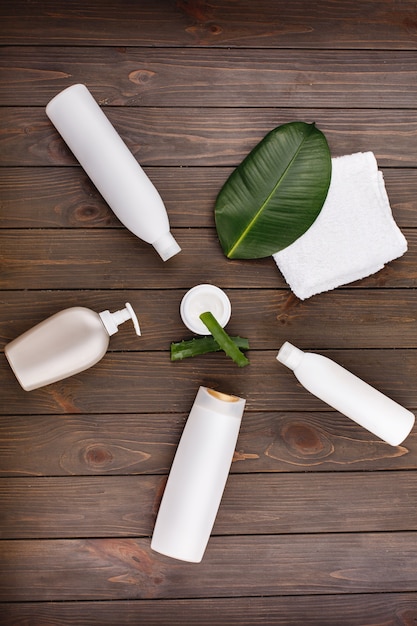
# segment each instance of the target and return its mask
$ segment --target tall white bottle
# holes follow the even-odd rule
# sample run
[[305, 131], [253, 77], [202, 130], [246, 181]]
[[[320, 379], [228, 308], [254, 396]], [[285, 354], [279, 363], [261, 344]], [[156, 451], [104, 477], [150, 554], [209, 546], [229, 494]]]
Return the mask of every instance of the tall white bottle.
[[129, 319], [132, 320], [137, 335], [141, 335], [138, 321], [131, 305], [126, 302], [125, 309], [111, 313], [107, 310], [99, 314], [85, 307], [73, 307], [63, 310], [44, 320], [6, 345], [4, 351], [11, 367], [23, 389], [30, 391], [74, 375], [89, 368], [100, 360], [107, 351], [110, 336], [118, 332], [118, 326]]
[[139, 238], [153, 245], [164, 262], [179, 252], [180, 248], [171, 233], [166, 209], [158, 192], [91, 94], [84, 84], [75, 84], [62, 91], [49, 102], [46, 108], [46, 113], [73, 153], [106, 201], [122, 223]]
[[153, 550], [176, 559], [197, 563], [202, 560], [218, 510], [229, 472], [237, 440], [245, 403], [244, 399], [224, 394], [205, 387], [200, 387], [181, 437], [170, 472], [156, 521], [151, 544]]
[[414, 414], [380, 392], [347, 370], [330, 359], [321, 355], [310, 353], [305, 353], [288, 342], [284, 342], [277, 356], [279, 361], [294, 371], [295, 376], [306, 389], [319, 398], [363, 427], [393, 446], [399, 445], [409, 434], [414, 424], [415, 418]]

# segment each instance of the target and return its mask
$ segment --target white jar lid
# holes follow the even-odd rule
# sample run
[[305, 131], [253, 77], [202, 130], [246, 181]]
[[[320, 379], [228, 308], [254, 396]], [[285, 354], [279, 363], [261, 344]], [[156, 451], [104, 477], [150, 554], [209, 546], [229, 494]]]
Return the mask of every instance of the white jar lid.
[[194, 333], [200, 335], [208, 335], [210, 334], [207, 328], [199, 318], [203, 312], [210, 311], [223, 328], [228, 322], [231, 314], [231, 304], [229, 299], [225, 292], [216, 286], [209, 284], [200, 284], [189, 290], [184, 296], [181, 302], [180, 309], [181, 318], [186, 326]]

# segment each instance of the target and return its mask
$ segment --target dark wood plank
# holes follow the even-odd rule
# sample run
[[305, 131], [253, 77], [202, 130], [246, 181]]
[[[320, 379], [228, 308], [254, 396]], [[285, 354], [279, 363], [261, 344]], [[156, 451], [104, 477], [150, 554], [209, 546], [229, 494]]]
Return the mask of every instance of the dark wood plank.
[[[97, 364], [88, 370], [58, 383], [29, 392], [22, 390], [5, 359], [0, 362], [0, 379], [3, 392], [3, 403], [0, 409], [2, 415], [94, 413], [113, 413], [188, 412], [193, 402], [199, 385], [215, 388], [223, 392], [246, 398], [248, 411], [312, 411], [325, 409], [326, 405], [301, 387], [296, 381], [291, 371], [276, 361], [278, 347], [267, 351], [249, 351], [251, 365], [239, 369], [230, 359], [219, 353], [175, 363], [170, 363], [169, 352], [109, 353]], [[409, 409], [417, 407], [417, 392], [415, 384], [416, 355], [414, 350], [378, 350], [331, 350], [324, 353], [381, 391]], [[160, 381], [164, 380], [164, 393], [161, 393]]]
[[167, 624], [186, 624], [190, 626], [211, 626], [218, 622], [220, 615], [223, 623], [238, 626], [252, 626], [256, 624], [283, 626], [302, 624], [306, 626], [378, 626], [410, 626], [417, 618], [417, 593], [406, 593], [380, 594], [369, 594], [269, 597], [167, 600], [138, 600], [102, 602], [83, 602], [81, 616], [79, 603], [62, 602], [34, 603], [3, 603], [1, 607], [6, 626], [37, 626], [41, 623], [50, 626], [61, 626], [65, 623], [74, 625], [93, 626], [99, 622], [101, 626], [136, 626], [141, 623], [151, 626], [159, 626]]
[[[322, 349], [337, 348], [342, 345], [346, 348], [417, 348], [417, 334], [415, 330], [417, 303], [417, 293], [411, 289], [382, 289], [378, 290], [342, 288], [328, 292], [302, 302], [289, 293], [287, 289], [233, 289], [226, 290], [232, 305], [232, 316], [227, 328], [230, 334], [239, 334], [249, 339], [251, 349], [270, 349], [281, 344], [284, 337], [299, 344], [303, 349]], [[138, 339], [129, 324], [121, 325], [118, 333], [111, 337], [109, 351], [134, 351], [167, 350], [172, 342], [188, 338], [193, 335], [184, 325], [180, 317], [180, 303], [186, 289], [155, 290], [116, 290], [86, 290], [81, 295], [77, 290], [28, 292], [22, 291], [3, 292], [0, 301], [0, 349], [7, 343], [36, 324], [59, 311], [74, 305], [82, 305], [98, 312], [109, 309], [113, 311], [123, 307], [127, 298], [137, 313], [142, 327], [142, 337]], [[327, 333], [321, 332], [324, 326]]]
[[[408, 110], [356, 109], [354, 115], [349, 109], [277, 108], [127, 107], [108, 107], [105, 112], [142, 166], [236, 166], [263, 137], [276, 126], [296, 120], [301, 120], [310, 123], [315, 122], [327, 137], [332, 155], [336, 156], [363, 151], [373, 151], [381, 167], [415, 167], [417, 163], [417, 109]], [[77, 162], [48, 119], [43, 107], [3, 107], [0, 123], [0, 166], [28, 166], [73, 165]]]
[[[2, 167], [0, 179], [0, 228], [84, 228], [93, 227], [108, 228], [123, 227], [80, 167]], [[233, 169], [225, 167], [149, 167], [144, 169], [163, 197], [173, 227], [212, 227], [214, 223], [213, 212], [217, 195]], [[405, 168], [383, 168], [383, 174], [394, 217], [400, 227], [417, 227], [417, 213], [414, 208], [417, 195], [417, 170]]]
[[143, 414], [67, 415], [64, 420], [59, 416], [33, 415], [0, 417], [0, 475], [5, 476], [41, 476], [78, 475], [159, 474], [168, 472], [172, 461], [175, 447], [179, 440], [186, 418], [186, 414]]
[[[47, 230], [11, 229], [1, 232], [2, 250], [0, 287], [4, 289], [60, 289], [64, 286], [68, 289], [150, 289], [155, 287], [169, 289], [188, 289], [194, 284], [212, 282], [223, 288], [281, 288], [287, 286], [272, 257], [254, 260], [229, 260], [223, 255], [215, 229], [172, 229], [173, 233], [182, 249], [180, 253], [164, 264], [152, 247], [124, 229]], [[409, 244], [407, 253], [378, 272], [356, 284], [361, 287], [383, 287], [412, 288], [416, 286], [417, 276], [415, 272], [417, 249], [417, 229], [404, 229], [404, 234]]]
[[417, 584], [416, 532], [393, 533], [357, 533], [227, 537], [212, 537], [202, 561], [199, 565], [181, 562], [151, 552], [149, 539], [130, 538], [55, 540], [3, 540], [0, 545], [0, 601], [23, 601], [117, 599], [150, 599], [188, 597], [256, 596], [353, 593], [413, 592]]
[[[90, 289], [107, 288], [127, 289], [160, 287], [165, 289], [180, 288], [188, 289], [194, 284], [210, 281], [224, 287], [274, 286], [283, 287], [285, 283], [272, 258], [250, 261], [228, 261], [222, 252], [214, 229], [194, 230], [172, 230], [182, 249], [180, 253], [164, 264], [151, 246], [136, 237], [125, 229], [105, 230], [96, 229], [76, 230], [18, 230], [2, 231], [2, 264], [0, 280], [1, 287], [19, 289], [32, 288], [60, 289], [64, 284], [66, 288]], [[396, 280], [394, 267], [394, 285], [409, 284], [406, 276]], [[210, 270], [203, 261], [210, 258]], [[399, 267], [400, 273], [402, 260], [398, 260]]]
[[[233, 475], [229, 477], [213, 530], [213, 535], [246, 535], [312, 533], [417, 531], [417, 518], [415, 511], [417, 488], [414, 471], [404, 472], [353, 472], [346, 474], [253, 474]], [[61, 478], [10, 478], [0, 481], [0, 497], [2, 504], [0, 512], [1, 539], [38, 539], [94, 537], [134, 537], [151, 535], [166, 477], [132, 476]]]
[[[112, 228], [123, 227], [85, 173], [80, 167], [5, 167], [1, 169], [0, 184], [0, 194], [2, 201], [0, 208], [0, 228], [11, 227], [27, 228], [46, 227], [83, 228], [89, 227]], [[159, 191], [167, 208], [172, 226], [181, 227], [212, 227], [214, 223], [213, 211], [215, 199], [226, 179], [232, 173], [232, 168], [166, 167], [151, 167], [144, 169]], [[413, 191], [413, 172], [409, 170], [401, 170], [404, 175], [399, 172], [390, 186], [398, 188], [398, 192], [394, 192], [398, 220], [403, 215], [407, 225], [414, 226], [413, 211], [408, 210], [409, 200], [407, 189]], [[409, 184], [401, 184], [405, 176]]]
[[306, 55], [305, 50], [292, 50], [178, 49], [99, 48], [67, 47], [9, 47], [1, 62], [0, 81], [0, 104], [21, 106], [30, 101], [32, 106], [44, 106], [58, 92], [76, 82], [86, 83], [101, 105], [145, 106], [218, 107], [264, 106], [303, 107], [308, 99], [309, 107], [374, 108], [376, 98], [380, 108], [397, 108], [400, 100], [402, 108], [415, 109], [417, 93], [417, 73], [414, 52], [359, 51], [313, 50]]
[[319, 9], [308, 0], [299, 0], [292, 2], [261, 0], [254, 5], [250, 0], [242, 0], [237, 4], [232, 0], [223, 0], [217, 3], [159, 0], [157, 5], [151, 0], [125, 0], [122, 11], [115, 11], [113, 0], [91, 0], [88, 5], [79, 0], [73, 0], [70, 4], [54, 0], [38, 1], [27, 3], [22, 0], [2, 0], [0, 15], [2, 44], [48, 44], [97, 46], [101, 45], [142, 46], [201, 46], [252, 47], [347, 48], [416, 49], [415, 3], [411, 0], [402, 0], [401, 5], [394, 5], [388, 0], [369, 0], [359, 3], [343, 0], [335, 6], [322, 4]]
[[[60, 415], [0, 415], [0, 476], [49, 476], [168, 474], [188, 413], [116, 414], [96, 414], [66, 415], [64, 420]], [[244, 416], [230, 473], [275, 472], [327, 472], [348, 472], [354, 470], [396, 470], [417, 469], [417, 429], [413, 430], [401, 446], [393, 447], [379, 440], [358, 425], [334, 412], [301, 412], [293, 411], [257, 412], [247, 411]]]

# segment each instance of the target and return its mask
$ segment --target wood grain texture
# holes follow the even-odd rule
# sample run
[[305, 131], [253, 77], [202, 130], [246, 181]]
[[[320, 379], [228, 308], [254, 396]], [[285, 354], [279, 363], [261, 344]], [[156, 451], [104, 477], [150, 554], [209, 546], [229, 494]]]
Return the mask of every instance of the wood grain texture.
[[264, 50], [206, 49], [140, 49], [136, 48], [34, 47], [9, 47], [0, 64], [0, 105], [25, 105], [29, 97], [33, 105], [44, 106], [57, 93], [75, 82], [87, 84], [101, 106], [141, 106], [164, 107], [168, 106], [235, 107], [275, 107], [304, 107], [307, 97], [310, 107], [330, 108], [334, 106], [358, 109], [375, 106], [375, 98], [379, 98], [379, 108], [396, 108], [399, 97], [403, 108], [415, 109], [417, 92], [417, 72], [414, 52], [391, 52], [388, 59], [385, 51], [312, 50], [307, 54], [301, 50], [293, 50], [290, 57], [287, 50], [271, 50], [266, 58]]
[[390, 0], [369, 0], [359, 3], [343, 0], [335, 6], [331, 3], [321, 3], [318, 8], [308, 0], [296, 0], [289, 5], [282, 0], [275, 2], [261, 0], [254, 5], [250, 0], [244, 0], [237, 3], [233, 0], [206, 2], [202, 0], [180, 0], [174, 3], [169, 0], [160, 0], [157, 5], [151, 0], [125, 0], [119, 11], [115, 11], [113, 0], [93, 0], [87, 7], [81, 0], [57, 4], [55, 0], [27, 3], [22, 0], [2, 0], [0, 15], [2, 25], [0, 42], [6, 44], [47, 44], [100, 46], [105, 45], [127, 46], [244, 47], [355, 48], [408, 49], [415, 50], [417, 46], [417, 30], [414, 1], [409, 0], [393, 5]]
[[[349, 528], [349, 532], [417, 531], [417, 517], [415, 513], [417, 490], [414, 471], [402, 472], [351, 472], [347, 475], [319, 474], [236, 474], [229, 477], [213, 530], [213, 535], [280, 535], [302, 533], [340, 533]], [[2, 504], [0, 515], [1, 539], [33, 539], [93, 537], [134, 537], [151, 535], [167, 476], [131, 476], [51, 478], [35, 481], [31, 478], [10, 478], [0, 483], [0, 497]], [[386, 499], [392, 501], [392, 508], [387, 511]], [[323, 509], [328, 513], [323, 523]]]
[[[247, 399], [247, 410], [266, 411], [283, 410], [306, 411], [322, 410], [327, 406], [299, 385], [292, 372], [276, 361], [278, 346], [276, 350], [260, 351], [249, 351], [250, 365], [240, 369], [222, 353], [210, 354], [174, 363], [170, 362], [169, 351], [153, 352], [109, 353], [93, 368], [55, 384], [28, 392], [22, 390], [5, 359], [1, 359], [0, 368], [4, 402], [0, 409], [1, 414], [27, 414], [129, 412], [188, 412], [200, 384]], [[370, 350], [330, 350], [323, 353], [393, 399], [411, 409], [417, 407], [417, 391], [415, 385], [416, 353], [412, 350]], [[164, 380], [164, 394], [161, 393], [161, 380]]]
[[79, 603], [69, 602], [3, 603], [2, 612], [8, 626], [34, 626], [40, 623], [55, 626], [66, 624], [93, 626], [99, 621], [102, 626], [114, 626], [115, 622], [121, 626], [136, 626], [138, 622], [154, 626], [168, 623], [178, 625], [187, 624], [191, 626], [210, 626], [221, 618], [224, 623], [239, 626], [251, 626], [257, 624], [280, 626], [297, 625], [301, 622], [307, 626], [332, 626], [336, 623], [341, 626], [411, 626], [417, 617], [417, 593], [378, 594], [320, 595], [269, 597], [166, 600], [156, 602], [152, 600], [138, 600], [103, 602], [83, 601], [81, 617], [79, 613]]
[[[417, 584], [417, 551], [414, 532], [372, 533], [309, 534], [212, 537], [203, 561], [198, 565], [182, 562], [151, 552], [148, 539], [136, 538], [71, 539], [65, 540], [3, 540], [0, 545], [0, 601], [36, 601], [70, 600], [163, 599], [184, 597], [221, 597], [357, 593], [413, 592]], [[14, 584], [17, 575], [20, 585]]]
[[[343, 344], [346, 349], [374, 348], [417, 348], [417, 336], [415, 328], [417, 316], [417, 294], [411, 289], [378, 288], [374, 290], [353, 288], [339, 289], [301, 302], [285, 288], [278, 288], [269, 289], [225, 288], [234, 314], [228, 324], [228, 332], [249, 338], [250, 349], [274, 349], [280, 347], [284, 340], [297, 341], [302, 349], [319, 350], [337, 348]], [[180, 303], [187, 289], [132, 289], [127, 293], [121, 289], [107, 290], [91, 290], [83, 293], [82, 305], [98, 312], [109, 309], [113, 311], [122, 308], [127, 298], [137, 313], [142, 329], [142, 336], [138, 339], [130, 323], [124, 324], [110, 340], [109, 351], [168, 351], [171, 343], [192, 337], [192, 333], [184, 325], [180, 316]], [[0, 348], [39, 322], [61, 310], [79, 304], [80, 296], [77, 290], [43, 290], [28, 294], [23, 291], [4, 291], [0, 299]], [[204, 367], [206, 357], [200, 357], [192, 362]], [[163, 306], [166, 314], [166, 319], [158, 315]], [[388, 325], [391, 332], [385, 333]], [[321, 332], [325, 325], [326, 333]]]
[[[9, 229], [2, 232], [2, 247], [0, 289], [39, 289], [143, 289], [156, 287], [167, 289], [178, 288], [187, 289], [197, 283], [212, 282], [223, 288], [281, 288], [287, 286], [272, 257], [252, 260], [228, 260], [222, 252], [215, 229], [171, 229], [182, 249], [182, 253], [163, 263], [151, 246], [124, 229], [109, 230], [39, 229]], [[414, 288], [417, 283], [416, 261], [417, 249], [417, 229], [403, 229], [409, 248], [407, 254], [393, 261], [380, 271], [360, 281], [360, 287], [379, 287]], [[201, 260], [210, 258], [210, 281], [207, 278], [207, 267]]]
[[[408, 110], [356, 109], [352, 112], [343, 108], [318, 109], [310, 108], [271, 108], [137, 107], [107, 107], [106, 114], [142, 166], [237, 166], [254, 146], [272, 129], [282, 124], [298, 120], [315, 124], [326, 135], [332, 155], [337, 156], [363, 151], [373, 151], [381, 167], [417, 167], [417, 109]], [[75, 159], [48, 119], [43, 107], [3, 107], [0, 122], [0, 166], [56, 166], [75, 165]]]
[[[416, 5], [414, 0], [319, 1], [245, 0], [90, 0], [5, 0], [0, 3], [0, 497], [0, 625], [12, 626], [217, 624], [247, 626], [415, 626], [417, 619], [417, 433], [416, 426], [401, 445], [392, 447], [308, 393], [275, 357], [284, 340], [330, 357], [409, 409], [417, 412], [417, 207]], [[297, 119], [315, 123], [327, 136], [332, 156], [373, 150], [384, 176], [394, 218], [409, 242], [408, 252], [372, 276], [303, 301], [294, 296], [271, 258], [254, 261], [228, 261], [221, 251], [214, 224], [215, 198], [234, 168], [271, 128]], [[150, 539], [169, 469], [199, 385], [245, 397], [247, 403], [224, 495], [203, 562], [195, 566], [151, 552]], [[78, 81], [86, 84], [162, 195], [181, 254], [164, 264], [150, 246], [128, 232], [113, 214], [47, 118], [44, 106], [58, 91]], [[81, 304], [96, 311], [121, 309], [128, 300], [137, 311], [143, 334], [139, 339], [127, 323], [111, 338], [108, 353], [92, 369], [29, 394], [21, 389], [2, 352], [9, 341], [58, 310]], [[169, 344], [190, 336], [179, 316], [179, 303], [187, 290], [201, 281], [215, 284], [227, 291], [233, 307], [228, 332], [248, 337], [250, 366], [240, 369], [221, 353], [171, 363]]]
[[[187, 413], [151, 413], [115, 414], [95, 414], [57, 415], [0, 415], [0, 475], [6, 477], [33, 476], [60, 476], [165, 474], [169, 472], [173, 457], [187, 417]], [[286, 473], [372, 471], [417, 469], [417, 435], [414, 430], [401, 446], [393, 447], [376, 439], [372, 434], [332, 411], [277, 411], [267, 412], [246, 412], [240, 432], [231, 468], [231, 473], [274, 472]]]
[[[47, 167], [5, 167], [1, 169], [0, 186], [0, 228], [124, 228], [82, 169], [78, 166], [61, 168]], [[144, 170], [158, 189], [164, 201], [173, 227], [192, 228], [214, 227], [214, 208], [217, 195], [234, 168], [226, 167], [173, 167], [148, 167]], [[415, 199], [417, 195], [417, 174], [414, 168], [383, 168], [384, 179], [394, 217], [400, 227], [417, 227], [417, 217], [415, 209]]]

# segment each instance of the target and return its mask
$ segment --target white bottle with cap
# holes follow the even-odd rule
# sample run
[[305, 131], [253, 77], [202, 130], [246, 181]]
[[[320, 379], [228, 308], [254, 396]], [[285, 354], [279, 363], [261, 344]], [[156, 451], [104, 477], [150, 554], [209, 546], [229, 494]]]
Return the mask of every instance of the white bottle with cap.
[[137, 318], [130, 304], [126, 302], [125, 309], [111, 313], [107, 310], [99, 314], [85, 307], [73, 307], [63, 310], [44, 320], [9, 343], [5, 347], [5, 354], [11, 367], [23, 389], [30, 391], [74, 375], [91, 367], [103, 357], [107, 350], [110, 336], [116, 333], [120, 324], [131, 318], [137, 335], [141, 334]]
[[328, 358], [318, 354], [306, 353], [286, 341], [282, 346], [277, 356], [279, 361], [294, 371], [295, 376], [306, 389], [328, 404], [383, 440], [393, 446], [399, 445], [409, 434], [414, 424], [415, 418], [414, 414], [380, 392], [344, 368]]
[[153, 245], [164, 262], [179, 252], [180, 248], [171, 233], [166, 209], [157, 190], [91, 94], [84, 84], [75, 84], [56, 95], [47, 105], [46, 113], [73, 153], [106, 201], [122, 223], [139, 238]]
[[176, 559], [197, 563], [202, 560], [215, 520], [226, 483], [234, 453], [246, 400], [200, 386], [179, 443], [171, 469], [158, 514], [150, 547], [155, 551]]

